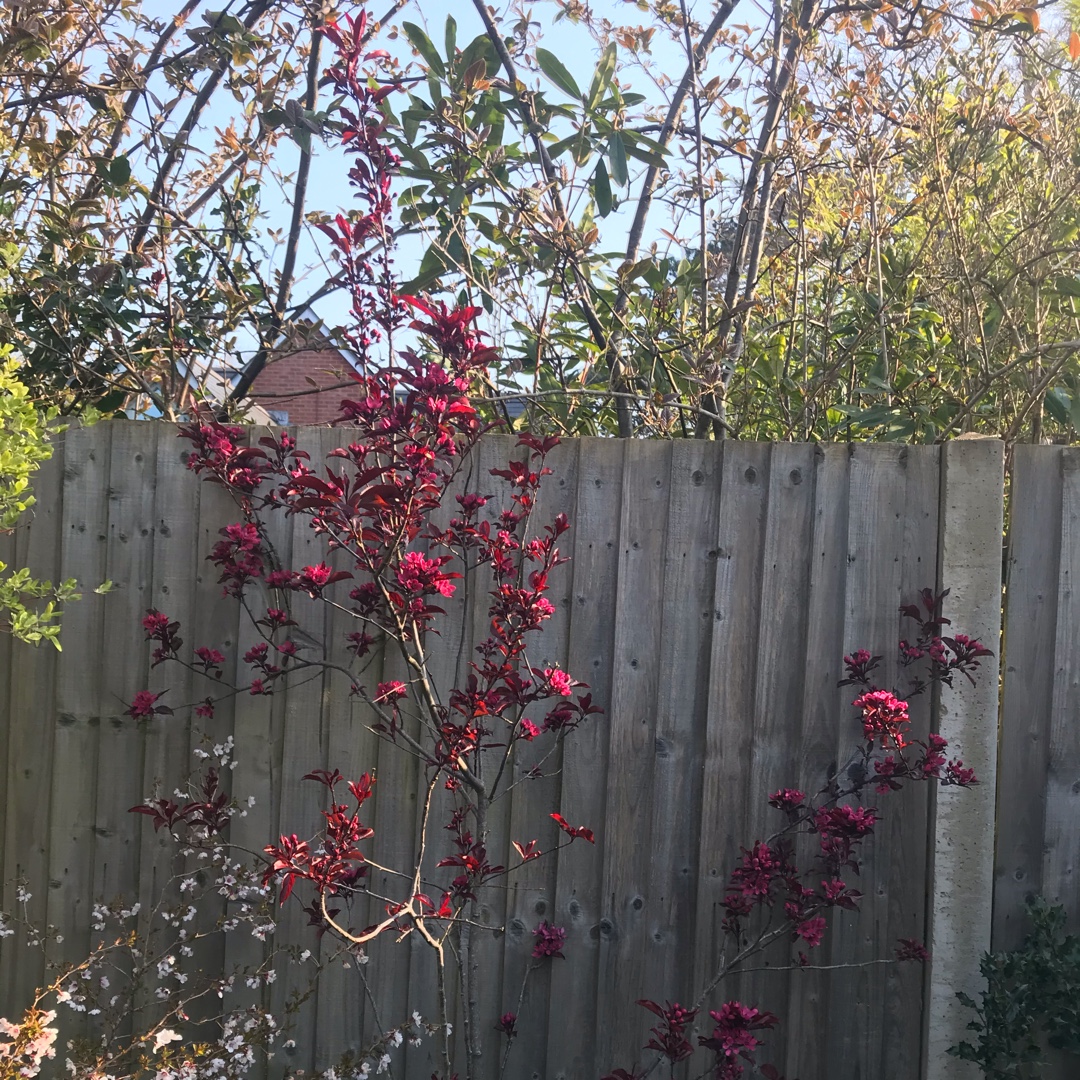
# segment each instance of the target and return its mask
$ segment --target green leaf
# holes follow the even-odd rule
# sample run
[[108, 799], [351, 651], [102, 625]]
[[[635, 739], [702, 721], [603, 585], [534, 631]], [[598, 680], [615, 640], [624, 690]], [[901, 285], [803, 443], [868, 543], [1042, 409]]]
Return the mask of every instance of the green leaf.
[[628, 171], [628, 166], [625, 146], [620, 131], [614, 131], [608, 139], [608, 158], [610, 165], [611, 179], [620, 186], [626, 186], [629, 180]]
[[456, 40], [457, 24], [452, 15], [448, 15], [446, 20], [445, 33], [445, 46], [447, 59], [452, 62], [456, 55]]
[[608, 216], [612, 209], [612, 195], [608, 173], [602, 158], [598, 164], [593, 176], [594, 190], [598, 214], [602, 218]]
[[131, 177], [132, 172], [130, 164], [126, 156], [122, 155], [113, 159], [110, 166], [110, 178], [112, 183], [117, 186], [122, 186], [128, 183]]
[[555, 85], [565, 93], [572, 97], [581, 99], [582, 94], [574, 79], [557, 57], [549, 51], [539, 47], [536, 51], [537, 63], [545, 76]]
[[426, 288], [439, 278], [448, 268], [448, 263], [434, 242], [424, 254], [416, 277], [411, 281], [402, 283], [398, 291], [405, 294], [414, 293]]
[[628, 156], [661, 169], [665, 166], [665, 151], [654, 141], [627, 131], [621, 132], [625, 149]]
[[617, 46], [615, 42], [610, 42], [603, 52], [597, 65], [590, 88], [587, 105], [588, 109], [595, 109], [601, 100], [610, 83], [615, 71], [617, 62]]
[[1067, 391], [1062, 387], [1053, 387], [1044, 397], [1044, 408], [1054, 420], [1065, 426], [1069, 426], [1071, 422], [1071, 407], [1072, 403]]
[[493, 46], [485, 33], [474, 38], [463, 50], [457, 60], [458, 67], [462, 72], [467, 71], [478, 58], [484, 58], [487, 63], [487, 77], [491, 78], [499, 70], [500, 62]]
[[579, 138], [579, 132], [575, 133], [548, 146], [548, 154], [552, 161], [556, 160], [569, 149], [576, 144]]
[[490, 122], [491, 124], [490, 129], [486, 143], [487, 148], [492, 149], [501, 146], [505, 128], [505, 113], [500, 109], [496, 109]]
[[1055, 289], [1059, 294], [1072, 297], [1080, 297], [1080, 278], [1061, 276], [1056, 279], [1055, 284]]
[[583, 167], [592, 155], [593, 149], [593, 141], [591, 137], [591, 125], [586, 122], [576, 136], [572, 145], [572, 155], [576, 164]]
[[442, 59], [422, 28], [411, 22], [403, 22], [402, 27], [410, 44], [420, 55], [432, 72], [441, 78], [445, 76], [445, 67]]

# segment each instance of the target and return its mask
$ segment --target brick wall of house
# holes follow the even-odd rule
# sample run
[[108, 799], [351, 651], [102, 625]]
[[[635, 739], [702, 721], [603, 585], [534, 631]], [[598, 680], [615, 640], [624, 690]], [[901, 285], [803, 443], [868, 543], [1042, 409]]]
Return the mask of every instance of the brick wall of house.
[[250, 393], [250, 399], [267, 410], [276, 413], [288, 413], [282, 423], [308, 425], [329, 423], [339, 415], [341, 400], [356, 396], [350, 387], [333, 389], [312, 393], [312, 385], [332, 387], [351, 381], [351, 367], [346, 359], [334, 350], [305, 350], [271, 361], [255, 380]]

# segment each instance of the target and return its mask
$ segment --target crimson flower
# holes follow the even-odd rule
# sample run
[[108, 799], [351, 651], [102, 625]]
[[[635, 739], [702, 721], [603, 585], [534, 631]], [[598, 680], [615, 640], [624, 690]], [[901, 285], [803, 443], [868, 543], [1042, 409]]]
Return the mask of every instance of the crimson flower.
[[902, 961], [915, 961], [924, 962], [928, 960], [930, 954], [924, 945], [916, 939], [900, 939], [895, 952], [896, 959]]
[[949, 761], [946, 767], [946, 774], [941, 783], [947, 785], [953, 785], [965, 787], [978, 783], [974, 770], [963, 766], [963, 761], [959, 759], [954, 759]]
[[402, 681], [388, 681], [377, 684], [376, 694], [373, 700], [377, 703], [390, 704], [407, 696], [407, 687]]
[[195, 654], [198, 659], [198, 665], [208, 674], [214, 669], [218, 669], [215, 673], [215, 677], [220, 678], [221, 674], [221, 667], [225, 661], [224, 655], [218, 650], [203, 646], [195, 649]]
[[900, 764], [892, 755], [888, 755], [883, 760], [875, 761], [874, 766], [875, 772], [879, 778], [875, 788], [878, 793], [886, 794], [891, 790], [899, 790], [902, 785], [895, 777]]
[[716, 1055], [716, 1075], [722, 1080], [733, 1080], [742, 1075], [743, 1069], [736, 1059], [741, 1057], [753, 1063], [753, 1053], [762, 1042], [750, 1032], [761, 1029], [774, 1027], [779, 1019], [773, 1014], [743, 1005], [737, 1001], [729, 1001], [723, 1005], [719, 1011], [710, 1010], [710, 1016], [716, 1024], [711, 1037], [699, 1036], [699, 1044], [714, 1051]]
[[765, 843], [757, 842], [752, 849], [742, 849], [742, 864], [731, 873], [732, 886], [738, 888], [743, 896], [769, 898], [774, 879], [782, 873], [785, 869], [781, 855]]
[[820, 945], [826, 926], [826, 919], [820, 915], [803, 921], [796, 926], [794, 933], [795, 937], [804, 939], [811, 948]]
[[769, 798], [769, 805], [786, 812], [791, 812], [801, 808], [806, 798], [805, 793], [797, 789], [785, 788], [772, 793]]
[[905, 744], [902, 731], [909, 723], [908, 704], [890, 692], [882, 690], [875, 690], [860, 695], [853, 703], [854, 707], [861, 710], [863, 714], [862, 722], [866, 739], [870, 742], [880, 739], [883, 747], [887, 747], [890, 743], [901, 749]]
[[506, 1034], [511, 1040], [517, 1034], [516, 1027], [516, 1023], [517, 1017], [515, 1013], [508, 1011], [501, 1016], [494, 1030], [496, 1030]]
[[313, 596], [318, 596], [327, 585], [352, 577], [351, 573], [347, 571], [335, 571], [323, 562], [313, 566], [305, 566], [299, 573], [297, 581], [299, 587]]
[[165, 706], [155, 706], [156, 701], [168, 691], [156, 693], [149, 690], [144, 690], [136, 693], [131, 704], [124, 714], [134, 719], [148, 719], [157, 714], [172, 715], [172, 710]]
[[822, 890], [826, 903], [850, 910], [857, 910], [858, 902], [862, 897], [861, 892], [849, 888], [846, 882], [841, 879], [834, 879], [822, 882]]
[[543, 673], [548, 685], [549, 691], [552, 695], [566, 697], [571, 696], [574, 681], [567, 672], [560, 669], [550, 669], [544, 669]]
[[169, 624], [169, 617], [160, 611], [150, 610], [142, 621], [142, 625], [148, 637], [152, 638], [154, 636], [167, 628]]
[[533, 933], [537, 940], [532, 952], [532, 957], [538, 959], [546, 957], [564, 958], [562, 950], [565, 942], [566, 932], [564, 928], [552, 925], [545, 920], [537, 926]]

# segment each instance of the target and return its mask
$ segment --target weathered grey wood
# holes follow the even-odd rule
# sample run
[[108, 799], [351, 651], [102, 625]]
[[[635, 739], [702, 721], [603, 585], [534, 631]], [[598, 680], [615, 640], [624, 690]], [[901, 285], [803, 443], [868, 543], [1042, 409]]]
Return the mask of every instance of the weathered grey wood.
[[[499, 1072], [504, 1041], [493, 1030], [498, 1018], [509, 1008], [504, 1001], [518, 989], [506, 986], [503, 956], [513, 937], [522, 943], [528, 931], [510, 919], [506, 889], [496, 888], [481, 897], [477, 913], [480, 926], [472, 926], [469, 939], [470, 991], [475, 1019], [473, 1047], [480, 1054], [473, 1062], [474, 1074], [482, 1080], [495, 1080]], [[503, 479], [490, 475], [493, 468], [505, 469], [510, 460], [524, 460], [526, 452], [511, 436], [497, 436], [483, 441], [470, 456], [465, 488], [486, 495], [490, 500], [478, 516], [483, 520], [495, 521], [501, 509], [509, 504], [510, 487]], [[476, 646], [491, 635], [490, 604], [493, 575], [487, 563], [469, 574], [467, 581], [468, 658], [480, 659], [473, 654]], [[488, 835], [487, 858], [491, 865], [509, 865], [513, 852], [508, 837], [512, 808], [511, 800], [507, 797], [494, 802], [488, 810]], [[487, 784], [494, 780], [501, 758], [495, 755], [478, 761], [481, 776]]]
[[624, 442], [596, 438], [582, 440], [576, 493], [570, 494], [567, 511], [572, 523], [573, 562], [566, 570], [573, 582], [568, 650], [572, 674], [588, 683], [595, 701], [609, 711], [577, 728], [564, 748], [559, 812], [569, 821], [591, 824], [596, 832], [597, 851], [580, 842], [558, 851], [555, 918], [567, 931], [567, 962], [553, 964], [548, 1039], [548, 1075], [556, 1080], [575, 1080], [606, 1068], [596, 1060], [596, 1006], [602, 919], [602, 853], [608, 840], [603, 816], [606, 788], [618, 561], [616, 556], [621, 515]]
[[[757, 666], [752, 715], [747, 718], [752, 727], [752, 749], [746, 780], [742, 843], [747, 846], [769, 837], [785, 823], [782, 814], [767, 804], [769, 793], [790, 785], [799, 765], [799, 743], [791, 734], [802, 709], [805, 671], [800, 659], [804, 654], [811, 575], [814, 496], [814, 447], [779, 443], [770, 448], [765, 526], [762, 557], [756, 661]], [[788, 1000], [789, 973], [761, 971], [740, 980], [741, 998], [755, 1005], [777, 1013]], [[782, 1063], [789, 1032], [786, 1025], [768, 1033], [761, 1059]], [[766, 963], [785, 967], [805, 944], [781, 942], [763, 954]]]
[[83, 598], [66, 612], [63, 639], [67, 645], [58, 663], [48, 858], [50, 889], [47, 921], [63, 930], [62, 958], [74, 961], [87, 955], [94, 895], [94, 832], [98, 736], [102, 716], [113, 712], [115, 702], [107, 692], [107, 663], [113, 658], [105, 646], [104, 599], [92, 591], [105, 579], [108, 553], [109, 472], [113, 425], [106, 423], [90, 428], [71, 428], [64, 436], [61, 555], [63, 576], [77, 578]]
[[1024, 444], [1013, 448], [1003, 664], [1004, 668], [995, 864], [993, 950], [1018, 948], [1027, 932], [1024, 905], [1026, 897], [1040, 894], [1043, 887], [1043, 845], [1046, 805], [1046, 780], [1049, 769], [1053, 681], [1051, 669], [1057, 631], [1062, 530], [1062, 450]]
[[708, 679], [713, 622], [721, 464], [723, 448], [717, 443], [684, 440], [672, 443], [668, 529], [663, 580], [659, 600], [661, 627], [659, 681], [652, 787], [652, 856], [650, 870], [656, 894], [649, 907], [643, 992], [649, 999], [689, 1001], [695, 997], [693, 952], [702, 774], [701, 766], [708, 701]]
[[103, 713], [99, 730], [96, 771], [94, 871], [92, 895], [106, 902], [138, 894], [140, 838], [128, 811], [145, 797], [142, 772], [145, 728], [154, 721], [136, 720], [123, 714], [135, 691], [145, 689], [150, 659], [141, 620], [151, 605], [154, 544], [153, 538], [158, 426], [129, 421], [113, 423], [109, 473], [108, 534], [104, 577], [116, 584], [103, 600], [103, 626], [108, 642], [102, 690]]
[[[225, 743], [234, 733], [234, 712], [245, 699], [244, 693], [234, 697], [228, 690], [237, 675], [237, 654], [240, 611], [237, 601], [224, 595], [217, 568], [208, 558], [215, 545], [221, 540], [220, 529], [243, 518], [233, 498], [219, 485], [188, 475], [183, 482], [199, 485], [195, 598], [195, 609], [187, 636], [193, 649], [203, 647], [219, 650], [225, 657], [222, 683], [200, 675], [192, 678], [193, 701], [210, 695], [217, 700], [213, 717], [197, 717], [192, 707], [173, 719], [185, 720], [188, 737], [187, 768], [177, 779], [186, 788], [188, 781], [200, 782], [212, 760], [198, 757]], [[244, 965], [233, 949], [259, 948], [244, 925], [222, 936], [212, 932], [229, 909], [226, 900], [211, 889], [200, 901], [193, 926], [207, 937], [197, 943], [187, 966], [192, 973], [220, 970], [228, 976]], [[254, 740], [249, 740], [233, 755], [240, 765], [222, 776], [222, 785], [245, 801], [249, 792], [239, 772], [267, 743], [266, 728], [263, 724]], [[230, 1007], [241, 1008], [258, 997], [251, 997], [242, 977], [237, 980]], [[197, 875], [203, 864], [195, 856], [182, 863], [186, 876]], [[249, 819], [236, 817], [229, 828], [232, 836], [248, 839], [242, 828]], [[208, 1003], [192, 1014], [201, 1017], [213, 1014], [213, 1006]], [[263, 802], [253, 808], [256, 813], [262, 812]], [[143, 829], [152, 828], [148, 821], [141, 824]], [[186, 441], [182, 451], [192, 449]]]
[[[146, 604], [179, 622], [182, 641], [181, 657], [189, 663], [195, 646], [192, 641], [197, 600], [196, 582], [200, 571], [198, 535], [200, 491], [203, 485], [185, 468], [186, 442], [178, 438], [175, 426], [162, 424], [157, 434], [153, 521], [153, 580]], [[136, 803], [148, 797], [160, 798], [171, 792], [190, 769], [188, 715], [186, 708], [172, 716], [161, 716], [143, 724], [145, 745], [141, 789]], [[139, 899], [145, 918], [150, 919], [155, 904], [168, 894], [173, 903], [180, 897], [178, 887], [170, 887], [177, 859], [176, 844], [169, 835], [146, 824], [141, 830]], [[156, 693], [164, 693], [163, 702], [175, 707], [188, 705], [197, 690], [205, 694], [205, 682], [180, 665], [164, 663], [150, 670], [145, 686]], [[135, 647], [135, 655], [148, 659], [149, 650], [145, 644]], [[126, 686], [121, 693], [129, 696], [138, 686]]]
[[[756, 677], [761, 571], [769, 472], [769, 446], [726, 442], [723, 450], [718, 531], [715, 542], [717, 557], [709, 682], [709, 704], [706, 723], [696, 911], [694, 988], [699, 992], [715, 980], [724, 957], [725, 939], [721, 929], [727, 880], [740, 855], [740, 847], [747, 844], [745, 806], [748, 765], [751, 759], [753, 700]], [[732, 995], [733, 980], [727, 978], [705, 1001], [705, 1007], [715, 1009]]]
[[[925, 899], [928, 891], [926, 847], [933, 793], [932, 784], [911, 784], [902, 792], [879, 796], [878, 802], [886, 816], [880, 828], [888, 831], [891, 853], [889, 868], [886, 944], [893, 949], [901, 938], [925, 942], [928, 936]], [[917, 604], [920, 591], [935, 582], [939, 524], [940, 448], [907, 446], [903, 460], [906, 474], [901, 602]], [[918, 1077], [923, 1053], [921, 1034], [925, 976], [922, 964], [910, 962], [888, 965], [877, 972], [884, 988], [884, 1028], [880, 1069]], [[933, 694], [927, 692], [909, 699], [910, 738], [925, 740], [931, 729]], [[911, 639], [918, 628], [910, 619], [902, 619], [898, 636]], [[899, 674], [898, 689], [903, 693], [910, 687], [910, 676]]]
[[1052, 707], [1050, 711], [1050, 747], [1045, 790], [1045, 816], [1043, 858], [1043, 895], [1050, 903], [1066, 905], [1074, 925], [1080, 925], [1077, 897], [1077, 883], [1080, 879], [1080, 853], [1077, 841], [1077, 824], [1080, 807], [1080, 736], [1076, 719], [1080, 713], [1080, 678], [1076, 677], [1080, 653], [1080, 450], [1070, 448], [1062, 452], [1062, 495], [1060, 565], [1058, 585], [1057, 638], [1055, 645]]
[[[813, 530], [805, 647], [802, 722], [799, 737], [799, 764], [792, 776], [792, 785], [810, 796], [819, 790], [837, 767], [836, 737], [837, 717], [845, 715], [851, 692], [836, 687], [843, 674], [844, 637], [843, 612], [847, 566], [849, 447], [836, 445], [817, 448], [815, 459]], [[787, 1014], [789, 1029], [785, 1075], [795, 1077], [829, 1076], [827, 1039], [829, 992], [836, 972], [795, 971], [790, 979]], [[803, 836], [795, 848], [800, 865], [809, 865], [820, 852], [817, 836]]]
[[[340, 944], [331, 936], [324, 936], [319, 948], [307, 945], [324, 967], [319, 976], [316, 1030], [316, 1069], [324, 1069], [337, 1063], [345, 1052], [362, 1050], [367, 1003], [360, 975], [362, 970], [352, 958], [343, 956]], [[352, 680], [342, 671], [328, 671], [322, 682], [322, 717], [327, 745], [327, 766], [339, 769], [347, 780], [356, 780], [374, 768], [378, 750], [377, 738], [366, 726], [373, 722], [373, 714], [358, 696], [351, 694]], [[359, 662], [348, 648], [347, 634], [364, 629], [360, 621], [343, 610], [328, 606], [325, 619], [328, 660], [366, 679], [382, 667], [377, 653], [372, 667], [363, 672], [363, 664], [373, 662], [370, 656]], [[347, 925], [358, 929], [370, 924], [367, 894], [359, 891], [350, 902], [342, 901], [348, 916]], [[331, 450], [350, 441], [350, 431], [340, 429], [326, 429], [321, 432], [321, 462]], [[338, 582], [329, 593], [334, 602], [347, 609], [349, 591], [361, 582], [359, 578]], [[332, 559], [333, 568], [354, 572], [353, 558], [341, 550]], [[372, 803], [367, 803], [360, 819], [367, 824]]]
[[[438, 620], [437, 633], [429, 635], [425, 648], [430, 675], [439, 703], [447, 705], [451, 687], [461, 686], [468, 670], [466, 653], [471, 649], [467, 591], [457, 587], [451, 597], [438, 597], [438, 605], [446, 614]], [[399, 948], [408, 954], [409, 1003], [412, 1010], [434, 1023], [440, 1013], [437, 958], [434, 948], [418, 933], [410, 936]], [[438, 861], [454, 852], [451, 836], [440, 825], [450, 818], [458, 797], [439, 782], [432, 793], [430, 818], [425, 849], [424, 872], [425, 889], [437, 905], [442, 896], [430, 883], [445, 880], [446, 871], [437, 869]], [[416, 1046], [406, 1043], [403, 1048], [406, 1077], [427, 1080], [444, 1069], [435, 1040], [425, 1038]], [[433, 527], [444, 528], [462, 511], [456, 497], [476, 488], [476, 480], [468, 466], [476, 467], [476, 462], [470, 462], [457, 472], [448, 485], [443, 503], [431, 516]], [[458, 1026], [459, 977], [454, 964], [453, 944], [450, 940], [444, 949], [448, 964], [445, 982], [446, 1009], [449, 1022]], [[416, 828], [418, 835], [422, 824], [423, 806], [418, 800]], [[446, 928], [434, 921], [430, 926], [437, 934]], [[422, 777], [425, 782], [430, 778], [430, 770], [424, 768]], [[460, 566], [452, 566], [450, 570], [460, 572]], [[435, 554], [442, 555], [446, 553], [441, 547]], [[384, 914], [379, 907], [376, 918]]]
[[[49, 830], [50, 796], [54, 750], [56, 650], [47, 645], [36, 648], [22, 642], [10, 642], [11, 679], [2, 689], [7, 711], [6, 741], [8, 754], [4, 799], [9, 804], [5, 822], [2, 889], [3, 909], [42, 928], [49, 918], [54, 898], [50, 888], [52, 840]], [[66, 563], [60, 552], [64, 454], [63, 436], [54, 443], [53, 458], [43, 463], [34, 480], [37, 502], [28, 521], [21, 523], [14, 539], [13, 566], [28, 567], [35, 578], [56, 582], [64, 577]], [[1, 995], [8, 1018], [26, 1008], [44, 973], [43, 956], [38, 947], [30, 946], [23, 926], [6, 940]], [[24, 905], [16, 900], [19, 880], [25, 881], [32, 898]], [[67, 628], [61, 640], [77, 650], [77, 638]], [[49, 949], [50, 957], [57, 956], [54, 942]]]
[[[275, 755], [270, 758], [269, 792], [277, 811], [275, 835], [316, 836], [323, 822], [320, 812], [330, 804], [325, 786], [301, 777], [327, 767], [327, 737], [322, 710], [324, 675], [322, 668], [304, 669], [303, 662], [306, 652], [315, 659], [324, 655], [326, 627], [326, 606], [300, 593], [292, 598], [291, 617], [298, 624], [274, 635], [277, 643], [289, 637], [300, 646], [300, 658], [282, 690], [274, 695], [283, 698], [280, 759]], [[307, 915], [299, 902], [279, 906], [274, 944], [285, 953], [275, 961], [278, 977], [270, 988], [269, 1003], [272, 1014], [281, 1016], [290, 1006], [294, 1047], [288, 1055], [278, 1055], [270, 1062], [269, 1074], [272, 1078], [300, 1068], [307, 1072], [314, 1068], [317, 1043], [316, 1029], [318, 988], [313, 965], [298, 958], [305, 952], [315, 952]], [[287, 519], [278, 512], [278, 525], [283, 532], [281, 558], [295, 571], [324, 562], [326, 540], [314, 532], [309, 515], [299, 513]], [[301, 428], [290, 432], [297, 438], [297, 448], [310, 455], [309, 465], [319, 474], [324, 472], [322, 431], [314, 428]], [[303, 1000], [289, 1003], [294, 989], [300, 989]], [[284, 667], [281, 655], [272, 662]], [[265, 702], [255, 697], [252, 702], [265, 706]], [[344, 801], [347, 793], [342, 789], [339, 797]], [[310, 902], [306, 889], [304, 902]], [[256, 609], [257, 618], [265, 613]]]
[[[534, 960], [531, 955], [535, 942], [532, 932], [542, 921], [556, 926], [555, 909], [557, 860], [549, 855], [523, 864], [513, 848], [506, 855], [512, 872], [506, 880], [508, 932], [503, 957], [503, 1010], [522, 1014], [521, 1032], [511, 1051], [515, 1073], [524, 1067], [543, 1077], [547, 1075], [549, 994], [554, 970], [563, 960]], [[510, 839], [523, 843], [536, 839], [543, 850], [551, 850], [567, 839], [548, 815], [560, 804], [562, 755], [553, 734], [545, 733], [532, 742], [518, 740], [513, 750], [510, 781], [514, 786], [505, 797], [510, 801]], [[556, 667], [576, 675], [567, 653], [572, 580], [568, 572], [556, 570], [551, 579], [549, 598], [556, 610], [529, 643], [526, 659], [534, 680], [543, 680], [542, 670]], [[577, 490], [579, 446], [568, 440], [552, 450], [546, 462], [552, 473], [539, 494], [526, 538], [541, 534], [559, 512], [566, 512], [567, 494]], [[529, 718], [542, 728], [543, 718], [552, 701], [528, 711]], [[494, 1027], [498, 1016], [483, 1020], [484, 1027]], [[565, 533], [560, 545], [565, 550], [570, 537]], [[529, 779], [534, 769], [543, 774], [538, 779]], [[493, 1043], [501, 1055], [500, 1038]]]
[[[848, 562], [844, 619], [845, 653], [861, 647], [883, 656], [881, 667], [873, 674], [876, 685], [895, 685], [904, 526], [903, 493], [906, 487], [902, 446], [852, 446], [849, 501]], [[829, 1065], [837, 1077], [866, 1080], [876, 1075], [882, 1044], [881, 1013], [884, 1007], [884, 990], [880, 972], [874, 967], [852, 968], [831, 984], [830, 1014], [846, 1016], [845, 1023], [830, 1026]], [[873, 882], [873, 888], [862, 888], [865, 895], [858, 912], [836, 912], [829, 938], [832, 963], [857, 964], [892, 953], [887, 934], [888, 876], [891, 852], [889, 831], [879, 829], [859, 849], [865, 869], [860, 873], [864, 882]], [[862, 768], [851, 756], [863, 737], [855, 711], [848, 707], [838, 718], [836, 750], [842, 784], [850, 778], [849, 768]], [[879, 805], [870, 788], [863, 797], [863, 804]]]
[[630, 443], [625, 448], [621, 521], [618, 548], [619, 560], [608, 755], [607, 798], [604, 819], [607, 835], [603, 851], [604, 867], [597, 1016], [599, 1060], [616, 1064], [629, 1048], [643, 1046], [649, 1025], [645, 1010], [629, 1010], [624, 1006], [643, 992], [648, 927], [660, 893], [650, 873], [650, 849], [663, 838], [650, 836], [652, 817], [651, 792], [655, 752], [657, 695], [662, 675], [659, 667], [661, 622], [655, 601], [662, 589], [671, 475], [670, 444]]

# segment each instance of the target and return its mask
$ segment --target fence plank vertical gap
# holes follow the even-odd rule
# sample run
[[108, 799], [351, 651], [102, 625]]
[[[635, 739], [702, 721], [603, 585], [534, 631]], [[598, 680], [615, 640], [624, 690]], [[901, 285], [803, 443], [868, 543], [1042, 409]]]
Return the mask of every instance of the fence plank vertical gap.
[[1060, 563], [1065, 552], [1062, 547], [1062, 448], [1024, 444], [1013, 447], [1003, 657], [1003, 692], [998, 780], [993, 929], [992, 946], [995, 951], [1018, 948], [1027, 930], [1023, 912], [1025, 898], [1042, 893], [1046, 781], [1049, 765], [1054, 662], [1058, 621]]

